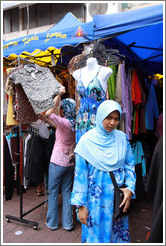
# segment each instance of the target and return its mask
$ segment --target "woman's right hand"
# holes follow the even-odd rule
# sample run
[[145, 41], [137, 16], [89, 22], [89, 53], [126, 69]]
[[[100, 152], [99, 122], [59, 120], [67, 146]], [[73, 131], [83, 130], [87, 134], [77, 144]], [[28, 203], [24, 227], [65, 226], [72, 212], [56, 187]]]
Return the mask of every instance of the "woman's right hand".
[[61, 96], [66, 93], [65, 87], [63, 86], [60, 87], [59, 96]]
[[58, 94], [53, 100], [55, 104], [55, 106], [57, 106], [61, 96], [65, 93], [66, 93], [65, 87], [61, 85], [60, 90]]
[[88, 212], [87, 208], [83, 206], [79, 206], [79, 212], [78, 216], [79, 214], [79, 219], [81, 223], [87, 225], [88, 213]]

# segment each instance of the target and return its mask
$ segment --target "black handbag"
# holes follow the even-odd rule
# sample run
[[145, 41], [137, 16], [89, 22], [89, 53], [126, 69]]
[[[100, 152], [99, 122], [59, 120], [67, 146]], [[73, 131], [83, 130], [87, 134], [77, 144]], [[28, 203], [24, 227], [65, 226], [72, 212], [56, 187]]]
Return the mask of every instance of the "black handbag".
[[119, 206], [123, 200], [124, 198], [124, 194], [122, 190], [119, 188], [123, 188], [126, 186], [118, 187], [118, 186], [115, 179], [113, 172], [109, 172], [111, 178], [114, 186], [114, 210], [113, 219], [116, 220], [121, 217], [129, 214], [129, 210], [128, 208], [127, 212], [123, 212], [124, 204], [120, 209]]

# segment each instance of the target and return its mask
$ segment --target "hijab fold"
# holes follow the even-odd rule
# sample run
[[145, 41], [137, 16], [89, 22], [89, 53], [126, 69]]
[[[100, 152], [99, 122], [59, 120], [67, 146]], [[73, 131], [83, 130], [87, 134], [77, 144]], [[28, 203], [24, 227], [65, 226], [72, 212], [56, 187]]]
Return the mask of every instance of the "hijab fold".
[[112, 171], [116, 170], [121, 167], [125, 159], [127, 144], [126, 138], [126, 134], [121, 131], [115, 129], [110, 132], [106, 131], [103, 126], [103, 121], [108, 115], [114, 111], [118, 111], [120, 115], [121, 120], [122, 110], [119, 104], [112, 100], [105, 100], [98, 108], [96, 118], [96, 127], [84, 134], [79, 141], [76, 147], [74, 152], [78, 154], [88, 161], [92, 165], [98, 169], [104, 171]]

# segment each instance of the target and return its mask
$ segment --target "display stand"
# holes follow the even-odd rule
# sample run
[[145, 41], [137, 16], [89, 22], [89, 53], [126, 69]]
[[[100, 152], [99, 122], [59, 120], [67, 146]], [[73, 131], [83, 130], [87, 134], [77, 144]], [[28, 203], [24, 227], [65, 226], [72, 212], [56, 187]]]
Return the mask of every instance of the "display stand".
[[[36, 209], [42, 205], [46, 202], [47, 202], [47, 200], [43, 202], [35, 207], [24, 213], [23, 212], [23, 186], [21, 181], [21, 177], [19, 175], [19, 179], [20, 195], [20, 217], [16, 217], [11, 215], [6, 215], [7, 222], [10, 222], [10, 220], [21, 221], [19, 222], [25, 223], [31, 225], [32, 225], [34, 230], [37, 230], [38, 224], [38, 222], [36, 222], [24, 219], [23, 217], [25, 216]], [[21, 121], [19, 124], [19, 163], [21, 167], [21, 157], [20, 159], [21, 153], [21, 134], [22, 130]], [[20, 65], [20, 59], [23, 59], [19, 57], [17, 61], [18, 61], [18, 65]], [[25, 59], [24, 60], [25, 62]]]
[[[36, 222], [24, 219], [23, 217], [25, 216], [36, 209], [42, 205], [46, 202], [47, 202], [47, 200], [43, 202], [35, 207], [24, 213], [23, 212], [23, 191], [22, 193], [23, 187], [20, 177], [19, 178], [20, 194], [20, 217], [16, 217], [11, 215], [6, 215], [7, 222], [10, 222], [10, 220], [20, 221], [20, 222], [32, 225], [34, 229], [35, 230], [36, 230], [38, 226], [38, 222]], [[21, 150], [20, 146], [21, 142], [21, 123], [19, 123], [19, 156], [21, 156]], [[21, 158], [20, 160], [20, 166], [21, 164]]]

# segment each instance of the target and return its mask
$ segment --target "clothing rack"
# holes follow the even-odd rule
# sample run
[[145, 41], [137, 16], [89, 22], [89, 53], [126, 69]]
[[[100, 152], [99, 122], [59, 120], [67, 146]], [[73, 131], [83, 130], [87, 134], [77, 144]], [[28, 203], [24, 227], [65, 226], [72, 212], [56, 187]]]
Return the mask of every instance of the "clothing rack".
[[125, 56], [121, 54], [120, 53], [118, 49], [112, 49], [114, 48], [108, 49], [104, 46], [106, 45], [104, 45], [98, 41], [95, 41], [91, 44], [93, 44], [92, 48], [90, 52], [90, 54], [85, 55], [82, 60], [81, 60], [75, 64], [76, 68], [78, 68], [86, 66], [86, 62], [88, 58], [93, 57], [97, 59], [99, 65], [104, 66], [105, 66], [107, 62], [108, 65], [117, 65], [121, 63], [125, 58]]
[[[16, 217], [11, 215], [6, 215], [7, 222], [11, 222], [9, 221], [12, 220], [19, 221], [26, 224], [32, 225], [34, 230], [37, 230], [38, 224], [38, 222], [27, 220], [23, 218], [25, 216], [39, 207], [47, 202], [49, 200], [46, 200], [38, 205], [34, 207], [28, 211], [24, 213], [23, 212], [23, 186], [21, 181], [21, 177], [19, 176], [18, 183], [19, 181], [20, 193], [20, 217]], [[21, 137], [22, 130], [22, 126], [20, 121], [19, 124], [19, 157], [21, 156], [21, 141], [22, 135]], [[18, 57], [17, 60], [18, 65], [20, 65], [20, 60], [22, 60], [28, 62], [30, 61], [24, 58]], [[21, 166], [21, 158], [19, 158], [20, 164], [19, 167]], [[18, 174], [19, 175], [19, 171]]]

